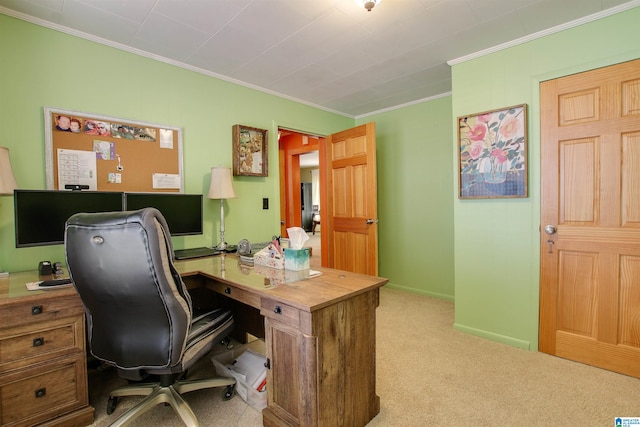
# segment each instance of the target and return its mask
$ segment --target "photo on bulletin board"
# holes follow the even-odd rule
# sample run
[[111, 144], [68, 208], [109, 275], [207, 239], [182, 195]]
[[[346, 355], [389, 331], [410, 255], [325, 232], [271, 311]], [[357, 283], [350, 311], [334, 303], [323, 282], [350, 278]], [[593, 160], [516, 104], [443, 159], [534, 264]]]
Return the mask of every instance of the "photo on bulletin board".
[[71, 190], [84, 189], [94, 191], [152, 192], [184, 192], [183, 154], [182, 129], [171, 126], [89, 113], [44, 107], [46, 168], [47, 190]]
[[267, 130], [240, 125], [233, 125], [233, 176], [255, 176], [264, 177], [268, 176], [268, 151]]

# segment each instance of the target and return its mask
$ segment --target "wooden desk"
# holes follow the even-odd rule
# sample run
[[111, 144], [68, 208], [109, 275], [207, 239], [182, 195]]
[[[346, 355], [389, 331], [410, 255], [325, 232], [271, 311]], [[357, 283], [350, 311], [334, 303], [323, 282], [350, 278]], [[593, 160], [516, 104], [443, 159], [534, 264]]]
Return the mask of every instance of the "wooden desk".
[[[379, 303], [379, 288], [387, 283], [387, 279], [323, 268], [316, 268], [323, 274], [301, 281], [309, 273], [259, 268], [245, 268], [234, 255], [176, 262], [176, 267], [185, 281], [195, 278], [197, 284], [233, 300], [257, 309], [264, 318], [265, 345], [269, 367], [267, 371], [268, 406], [263, 411], [263, 425], [268, 426], [363, 426], [378, 414], [380, 406], [379, 398], [376, 394], [376, 323], [375, 310]], [[271, 279], [265, 285], [265, 277], [260, 271], [271, 274]], [[295, 281], [279, 284], [282, 280]]]
[[[386, 283], [386, 279], [322, 268], [320, 276], [301, 280], [309, 273], [241, 266], [235, 256], [215, 257], [176, 261], [176, 267], [190, 289], [207, 289], [238, 307], [247, 307], [259, 314], [269, 366], [267, 373], [268, 407], [262, 411], [264, 426], [363, 426], [379, 413], [380, 399], [376, 394], [375, 311], [379, 303], [379, 288]], [[73, 288], [28, 292], [24, 283], [37, 280], [37, 272], [11, 274], [9, 279], [0, 279], [0, 363], [0, 390], [3, 396], [0, 408], [9, 412], [0, 414], [1, 425], [24, 425], [4, 418], [21, 416], [31, 424], [52, 420], [65, 426], [86, 425], [93, 421], [93, 408], [88, 406], [85, 357], [84, 320], [82, 305]], [[46, 368], [50, 371], [65, 370], [70, 382], [65, 388], [70, 397], [67, 403], [49, 403], [60, 395], [48, 392], [44, 400], [33, 397], [36, 392], [19, 386], [11, 399], [26, 399], [30, 406], [28, 411], [19, 405], [9, 406], [4, 397], [6, 389], [16, 387], [21, 380], [28, 382]], [[68, 344], [44, 353], [33, 354], [31, 346], [37, 330], [47, 330], [60, 326]], [[15, 337], [28, 342], [16, 347], [14, 360], [5, 360], [4, 347]], [[242, 327], [251, 325], [240, 312], [235, 322]], [[43, 317], [31, 314], [32, 306], [43, 306]]]
[[0, 280], [0, 404], [0, 426], [29, 426], [44, 423], [48, 426], [82, 427], [92, 423], [94, 410], [88, 402], [84, 309], [74, 288], [64, 288], [46, 291], [27, 291], [25, 283], [38, 280], [37, 271], [13, 274]]

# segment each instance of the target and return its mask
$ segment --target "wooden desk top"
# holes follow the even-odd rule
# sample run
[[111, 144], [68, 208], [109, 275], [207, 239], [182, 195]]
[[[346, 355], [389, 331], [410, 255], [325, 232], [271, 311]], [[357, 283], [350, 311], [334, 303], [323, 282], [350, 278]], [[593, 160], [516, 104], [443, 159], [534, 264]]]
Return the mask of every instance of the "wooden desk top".
[[[71, 286], [40, 291], [29, 291], [26, 287], [26, 283], [55, 278], [51, 275], [39, 277], [37, 270], [22, 272], [10, 273], [9, 277], [4, 277], [0, 278], [0, 305], [8, 302], [14, 298], [18, 298], [29, 299], [29, 298], [38, 299], [45, 293], [56, 292], [56, 296], [67, 295], [76, 295], [75, 289]], [[57, 278], [68, 277], [67, 275], [54, 277]]]
[[[273, 299], [305, 311], [315, 311], [354, 296], [382, 286], [387, 283], [388, 279], [320, 267], [312, 269], [322, 273], [314, 277], [309, 277], [309, 270], [295, 271], [273, 269], [259, 266], [249, 267], [240, 263], [237, 255], [227, 255], [185, 260], [180, 260], [173, 262], [182, 277], [198, 275], [215, 280], [246, 291], [263, 298]], [[24, 283], [51, 278], [50, 276], [40, 278], [36, 270], [23, 272], [11, 273], [8, 278], [0, 278], [0, 305], [14, 298], [39, 299], [43, 293], [55, 292], [58, 297], [64, 294], [74, 295], [76, 290], [72, 287], [68, 287], [41, 291], [28, 291]]]
[[266, 298], [273, 299], [305, 311], [314, 311], [331, 305], [354, 296], [382, 286], [387, 283], [388, 279], [315, 266], [312, 270], [321, 272], [319, 276], [309, 277], [309, 270], [296, 271], [280, 270], [259, 266], [249, 267], [240, 263], [237, 255], [227, 255], [187, 260], [176, 261], [175, 265], [181, 276], [201, 275]]

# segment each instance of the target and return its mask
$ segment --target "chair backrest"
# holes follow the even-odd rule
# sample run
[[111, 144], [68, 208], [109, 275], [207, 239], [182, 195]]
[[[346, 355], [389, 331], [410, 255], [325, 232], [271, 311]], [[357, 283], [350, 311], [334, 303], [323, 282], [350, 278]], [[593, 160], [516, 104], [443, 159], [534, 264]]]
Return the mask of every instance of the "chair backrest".
[[146, 368], [161, 368], [173, 366], [179, 362], [185, 347], [192, 316], [191, 301], [186, 288], [172, 263], [173, 253], [169, 231], [162, 214], [153, 207], [134, 211], [99, 213], [80, 213], [69, 217], [65, 229], [65, 245], [67, 268], [86, 310], [89, 342], [92, 354], [99, 359], [125, 370], [140, 370]]

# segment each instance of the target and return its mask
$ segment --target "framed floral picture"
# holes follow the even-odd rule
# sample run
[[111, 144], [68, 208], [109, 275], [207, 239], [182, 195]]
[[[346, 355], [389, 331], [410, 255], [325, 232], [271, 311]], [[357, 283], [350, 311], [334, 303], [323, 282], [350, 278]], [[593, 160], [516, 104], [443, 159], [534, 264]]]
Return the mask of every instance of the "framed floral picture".
[[264, 177], [268, 176], [268, 151], [267, 130], [240, 125], [233, 125], [233, 176], [255, 176]]
[[523, 198], [528, 196], [527, 175], [527, 104], [514, 106], [461, 117], [458, 118], [459, 166], [459, 199], [486, 198]]

